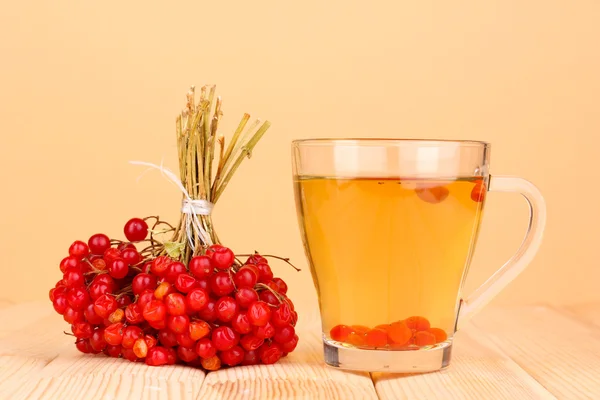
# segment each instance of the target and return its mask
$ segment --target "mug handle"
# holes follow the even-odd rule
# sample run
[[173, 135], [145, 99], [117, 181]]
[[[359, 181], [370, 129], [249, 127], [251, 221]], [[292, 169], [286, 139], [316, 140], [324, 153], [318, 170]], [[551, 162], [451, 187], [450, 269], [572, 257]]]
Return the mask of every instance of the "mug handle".
[[498, 270], [484, 283], [465, 299], [461, 299], [460, 304], [457, 323], [463, 325], [495, 297], [529, 265], [540, 247], [546, 222], [546, 204], [541, 192], [530, 182], [524, 179], [516, 177], [490, 176], [488, 187], [488, 191], [520, 193], [526, 200], [530, 209], [529, 227], [523, 241], [517, 252]]

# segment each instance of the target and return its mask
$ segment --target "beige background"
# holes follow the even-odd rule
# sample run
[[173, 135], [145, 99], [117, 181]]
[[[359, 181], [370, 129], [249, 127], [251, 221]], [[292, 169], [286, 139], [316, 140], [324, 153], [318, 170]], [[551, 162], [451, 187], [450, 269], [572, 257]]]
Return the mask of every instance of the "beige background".
[[[505, 303], [568, 303], [600, 299], [597, 230], [600, 220], [595, 166], [600, 126], [597, 97], [600, 92], [600, 3], [592, 0], [564, 1], [371, 2], [285, 1], [59, 2], [39, 1], [5, 3], [0, 12], [0, 152], [2, 228], [0, 235], [2, 295], [15, 302], [46, 297], [48, 288], [59, 278], [58, 264], [72, 241], [102, 231], [117, 237], [128, 217], [158, 214], [175, 222], [181, 195], [157, 174], [150, 174], [136, 184], [140, 169], [126, 163], [134, 158], [176, 167], [173, 121], [189, 84], [216, 83], [224, 101], [225, 119], [222, 132], [229, 133], [244, 111], [272, 120], [273, 126], [255, 151], [255, 157], [244, 165], [218, 205], [215, 216], [221, 238], [240, 253], [255, 249], [289, 256], [304, 268], [306, 264], [298, 234], [290, 175], [290, 141], [294, 138], [321, 136], [347, 137], [366, 136], [472, 139], [492, 141], [492, 173], [521, 175], [535, 182], [546, 195], [550, 215], [545, 241], [533, 265], [496, 300]], [[467, 289], [474, 288], [516, 250], [526, 227], [526, 205], [517, 195], [495, 194], [491, 197]], [[291, 282], [290, 296], [304, 308], [316, 304], [308, 270], [297, 275], [283, 264], [276, 271]]]

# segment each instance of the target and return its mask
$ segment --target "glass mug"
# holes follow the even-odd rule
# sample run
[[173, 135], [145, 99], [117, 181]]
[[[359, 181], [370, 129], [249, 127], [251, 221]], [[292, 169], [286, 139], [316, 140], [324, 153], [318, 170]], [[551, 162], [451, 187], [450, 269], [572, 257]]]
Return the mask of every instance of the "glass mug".
[[[545, 224], [546, 210], [543, 196], [532, 184], [520, 178], [489, 176], [490, 145], [484, 142], [470, 141], [371, 139], [306, 139], [292, 143], [295, 196], [301, 234], [318, 296], [322, 322], [325, 363], [339, 368], [375, 372], [423, 372], [439, 370], [449, 365], [453, 338], [459, 323], [463, 323], [495, 296], [527, 266], [539, 248]], [[521, 193], [528, 202], [531, 212], [527, 234], [518, 252], [486, 282], [467, 298], [462, 298], [462, 289], [477, 240], [486, 197], [489, 191]]]

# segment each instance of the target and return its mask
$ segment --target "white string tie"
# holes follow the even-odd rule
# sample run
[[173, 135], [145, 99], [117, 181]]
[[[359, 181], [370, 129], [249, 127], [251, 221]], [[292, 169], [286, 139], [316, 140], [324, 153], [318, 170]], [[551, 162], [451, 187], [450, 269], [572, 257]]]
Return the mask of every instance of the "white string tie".
[[185, 214], [207, 215], [211, 215], [214, 204], [206, 200], [200, 199], [196, 200], [192, 200], [184, 199], [182, 202], [181, 212]]
[[200, 199], [192, 199], [177, 175], [167, 168], [162, 165], [158, 165], [151, 163], [140, 161], [130, 161], [130, 164], [136, 165], [140, 165], [149, 167], [146, 171], [139, 176], [138, 181], [147, 172], [151, 170], [159, 170], [166, 179], [177, 186], [184, 195], [181, 211], [185, 216], [186, 235], [191, 249], [195, 251], [195, 246], [193, 238], [193, 230], [200, 237], [205, 244], [211, 245], [212, 241], [208, 232], [204, 229], [203, 225], [197, 215], [210, 215], [214, 206], [214, 204], [206, 200]]

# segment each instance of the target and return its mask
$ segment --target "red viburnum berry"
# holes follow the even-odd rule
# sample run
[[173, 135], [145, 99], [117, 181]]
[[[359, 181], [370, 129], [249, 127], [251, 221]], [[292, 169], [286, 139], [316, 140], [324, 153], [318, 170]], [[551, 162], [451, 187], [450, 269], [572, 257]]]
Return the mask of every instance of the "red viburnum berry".
[[221, 245], [216, 244], [209, 247], [206, 253], [207, 256], [211, 258], [212, 263], [214, 267], [221, 270], [225, 270], [231, 267], [235, 260], [235, 256], [232, 250], [226, 247]]
[[196, 343], [195, 350], [199, 357], [206, 359], [210, 358], [216, 355], [217, 349], [212, 341], [208, 338], [202, 338]]
[[241, 347], [236, 345], [230, 349], [221, 352], [219, 357], [223, 363], [230, 366], [234, 366], [240, 364], [244, 359], [244, 351]]
[[104, 294], [98, 298], [94, 302], [94, 310], [99, 317], [104, 318], [108, 318], [111, 313], [117, 309], [117, 303], [114, 297], [108, 294]]
[[285, 302], [279, 305], [271, 314], [271, 320], [272, 324], [276, 327], [282, 327], [291, 324], [292, 318], [292, 312], [288, 304]]
[[251, 306], [255, 302], [259, 300], [259, 296], [257, 292], [253, 289], [247, 288], [239, 288], [235, 294], [235, 298], [241, 308], [247, 308]]
[[152, 262], [150, 269], [153, 274], [159, 277], [163, 277], [166, 275], [168, 267], [173, 261], [172, 259], [166, 256], [160, 256], [155, 258]]
[[69, 248], [69, 252], [70, 256], [74, 257], [79, 260], [81, 260], [89, 254], [89, 249], [88, 245], [84, 242], [79, 240], [74, 242], [73, 243]]
[[249, 307], [247, 313], [249, 322], [255, 326], [262, 326], [266, 325], [269, 321], [271, 316], [271, 311], [269, 306], [264, 302], [260, 301], [256, 301]]
[[92, 254], [98, 255], [102, 255], [110, 246], [110, 240], [108, 236], [104, 234], [98, 233], [100, 234], [95, 234], [90, 237], [88, 241], [88, 246]]
[[210, 282], [210, 286], [212, 291], [215, 295], [220, 297], [225, 296], [233, 292], [235, 288], [232, 280], [230, 276], [227, 272], [222, 271], [217, 273], [212, 276]]
[[169, 283], [174, 284], [175, 284], [176, 281], [179, 275], [187, 272], [186, 265], [178, 261], [177, 261], [170, 263], [166, 271], [165, 278]]
[[138, 218], [132, 218], [125, 224], [124, 229], [124, 233], [127, 239], [132, 242], [144, 240], [148, 234], [148, 226], [146, 222], [142, 219]]
[[281, 347], [278, 343], [272, 342], [270, 343], [266, 343], [258, 350], [260, 358], [263, 364], [273, 364], [277, 362], [282, 357], [283, 353]]
[[194, 277], [186, 273], [182, 273], [177, 276], [177, 278], [175, 282], [175, 286], [177, 290], [183, 293], [187, 293], [198, 286], [198, 281]]
[[68, 268], [74, 268], [79, 267], [81, 266], [80, 261], [80, 260], [73, 256], [68, 256], [63, 259], [60, 264], [60, 269], [62, 273], [65, 273]]
[[213, 269], [211, 258], [202, 254], [201, 256], [197, 256], [192, 258], [189, 263], [189, 269], [192, 274], [197, 278], [203, 278], [212, 275]]
[[221, 326], [214, 329], [212, 332], [211, 338], [215, 346], [218, 350], [222, 351], [230, 349], [234, 346], [239, 342], [239, 335], [234, 330], [227, 326]]

